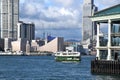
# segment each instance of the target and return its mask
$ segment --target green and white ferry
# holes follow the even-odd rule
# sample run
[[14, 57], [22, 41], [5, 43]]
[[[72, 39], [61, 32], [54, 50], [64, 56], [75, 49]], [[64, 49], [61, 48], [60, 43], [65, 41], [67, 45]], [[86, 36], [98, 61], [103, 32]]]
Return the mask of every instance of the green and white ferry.
[[73, 62], [77, 62], [81, 61], [81, 56], [80, 52], [72, 52], [74, 51], [70, 52], [72, 51], [68, 52], [70, 51], [67, 51], [63, 52], [56, 52], [55, 55], [55, 59], [56, 61], [65, 62], [72, 61]]

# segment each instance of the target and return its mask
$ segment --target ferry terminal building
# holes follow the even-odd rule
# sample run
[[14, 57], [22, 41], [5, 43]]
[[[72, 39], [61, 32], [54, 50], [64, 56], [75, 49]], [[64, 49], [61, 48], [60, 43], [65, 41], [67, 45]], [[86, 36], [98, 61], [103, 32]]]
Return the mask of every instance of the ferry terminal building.
[[[94, 14], [95, 15], [91, 17], [92, 21], [98, 22], [97, 23], [97, 39], [96, 48], [97, 52], [96, 56], [98, 59], [99, 60], [106, 60], [111, 61], [118, 60], [120, 55], [120, 4], [113, 6], [103, 10], [99, 11], [98, 12]], [[108, 30], [107, 39], [108, 37], [107, 41], [101, 40], [100, 28], [102, 23], [106, 23], [107, 25]], [[103, 35], [102, 37], [104, 37]]]

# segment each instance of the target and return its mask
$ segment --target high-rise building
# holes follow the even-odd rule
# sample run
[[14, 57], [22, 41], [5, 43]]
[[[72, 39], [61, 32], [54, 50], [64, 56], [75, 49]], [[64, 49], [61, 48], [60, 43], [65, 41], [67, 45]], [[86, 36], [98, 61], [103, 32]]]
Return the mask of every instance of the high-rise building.
[[20, 37], [21, 39], [34, 40], [35, 38], [35, 24], [31, 22], [29, 23], [24, 23], [21, 21], [20, 21], [17, 23], [18, 27], [18, 31], [17, 36], [18, 40]]
[[0, 0], [0, 38], [7, 38], [16, 39], [17, 37], [17, 23], [19, 20], [19, 0]]
[[92, 39], [93, 36], [97, 34], [97, 31], [95, 30], [97, 30], [95, 26], [96, 26], [95, 23], [93, 23], [89, 17], [93, 15], [96, 10], [97, 12], [97, 8], [94, 4], [94, 0], [84, 0], [83, 7], [83, 12], [82, 25], [82, 41], [84, 42], [88, 40]]

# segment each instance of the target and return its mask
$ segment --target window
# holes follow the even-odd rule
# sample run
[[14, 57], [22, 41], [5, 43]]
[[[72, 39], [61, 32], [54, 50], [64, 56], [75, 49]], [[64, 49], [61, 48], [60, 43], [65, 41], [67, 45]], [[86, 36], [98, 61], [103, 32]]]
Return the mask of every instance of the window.
[[106, 60], [107, 59], [108, 51], [106, 50], [100, 50], [100, 59]]

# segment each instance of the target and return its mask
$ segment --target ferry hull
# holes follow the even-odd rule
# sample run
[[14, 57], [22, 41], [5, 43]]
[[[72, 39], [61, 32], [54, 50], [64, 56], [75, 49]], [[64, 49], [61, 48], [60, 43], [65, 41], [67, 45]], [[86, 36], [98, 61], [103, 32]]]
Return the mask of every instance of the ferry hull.
[[65, 62], [69, 61], [73, 62], [71, 61], [76, 62], [78, 62], [82, 60], [80, 59], [82, 58], [78, 57], [73, 56], [75, 57], [69, 56], [70, 57], [66, 56], [59, 56], [55, 57], [56, 61], [63, 62], [67, 61]]

